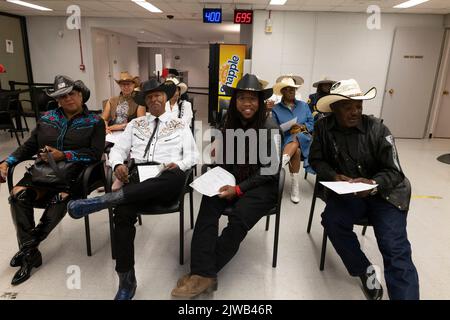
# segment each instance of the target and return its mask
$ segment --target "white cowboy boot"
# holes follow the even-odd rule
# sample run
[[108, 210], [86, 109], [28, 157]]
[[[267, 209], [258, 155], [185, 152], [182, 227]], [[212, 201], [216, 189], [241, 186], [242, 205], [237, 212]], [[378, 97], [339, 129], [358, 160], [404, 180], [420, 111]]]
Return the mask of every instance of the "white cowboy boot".
[[284, 167], [288, 164], [290, 160], [290, 156], [287, 154], [283, 154], [282, 159], [282, 167]]
[[294, 203], [299, 203], [300, 199], [299, 188], [299, 173], [291, 173], [291, 201]]

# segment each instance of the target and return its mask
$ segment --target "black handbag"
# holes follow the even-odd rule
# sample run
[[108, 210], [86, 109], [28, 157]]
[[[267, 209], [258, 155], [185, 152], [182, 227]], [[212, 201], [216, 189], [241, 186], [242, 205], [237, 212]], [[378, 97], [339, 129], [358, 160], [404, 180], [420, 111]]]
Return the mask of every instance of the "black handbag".
[[31, 176], [31, 180], [33, 185], [58, 189], [70, 189], [73, 184], [76, 183], [80, 175], [83, 165], [77, 162], [69, 162], [63, 161], [55, 162], [52, 153], [47, 151], [48, 163], [41, 159], [37, 159], [34, 164], [28, 170]]

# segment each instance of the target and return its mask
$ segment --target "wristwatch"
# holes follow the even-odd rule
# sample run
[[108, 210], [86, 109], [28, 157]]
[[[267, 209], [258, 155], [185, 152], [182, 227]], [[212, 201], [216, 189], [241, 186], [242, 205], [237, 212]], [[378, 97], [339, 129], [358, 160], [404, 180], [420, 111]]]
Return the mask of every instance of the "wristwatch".
[[[375, 188], [372, 189], [369, 194], [370, 195], [372, 196], [377, 194], [378, 190], [376, 186]], [[371, 182], [373, 185], [377, 184], [375, 180], [371, 180]]]

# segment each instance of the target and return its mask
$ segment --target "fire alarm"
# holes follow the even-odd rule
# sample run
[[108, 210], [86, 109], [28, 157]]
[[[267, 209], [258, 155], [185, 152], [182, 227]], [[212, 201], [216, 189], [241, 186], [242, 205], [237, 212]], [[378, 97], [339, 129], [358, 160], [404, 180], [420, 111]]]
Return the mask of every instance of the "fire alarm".
[[81, 71], [85, 71], [85, 65], [84, 64], [80, 64], [80, 66], [79, 67]]

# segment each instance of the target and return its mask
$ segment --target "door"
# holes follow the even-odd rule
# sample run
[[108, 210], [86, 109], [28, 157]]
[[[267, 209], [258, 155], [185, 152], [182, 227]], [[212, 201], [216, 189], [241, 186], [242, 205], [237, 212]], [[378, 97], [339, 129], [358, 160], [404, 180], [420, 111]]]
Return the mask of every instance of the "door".
[[448, 61], [447, 74], [445, 85], [443, 89], [439, 94], [441, 94], [440, 106], [436, 121], [436, 125], [433, 133], [433, 137], [440, 138], [450, 138], [450, 55], [447, 60]]
[[424, 138], [429, 115], [442, 45], [444, 30], [439, 28], [397, 28], [395, 33], [387, 81], [384, 96], [381, 116], [395, 137], [402, 138]]
[[110, 48], [109, 37], [107, 34], [97, 31], [93, 32], [93, 45], [94, 67], [94, 74], [96, 90], [96, 97], [98, 106], [102, 108], [103, 106], [102, 102], [107, 99], [113, 96], [113, 86], [112, 69], [110, 55]]

